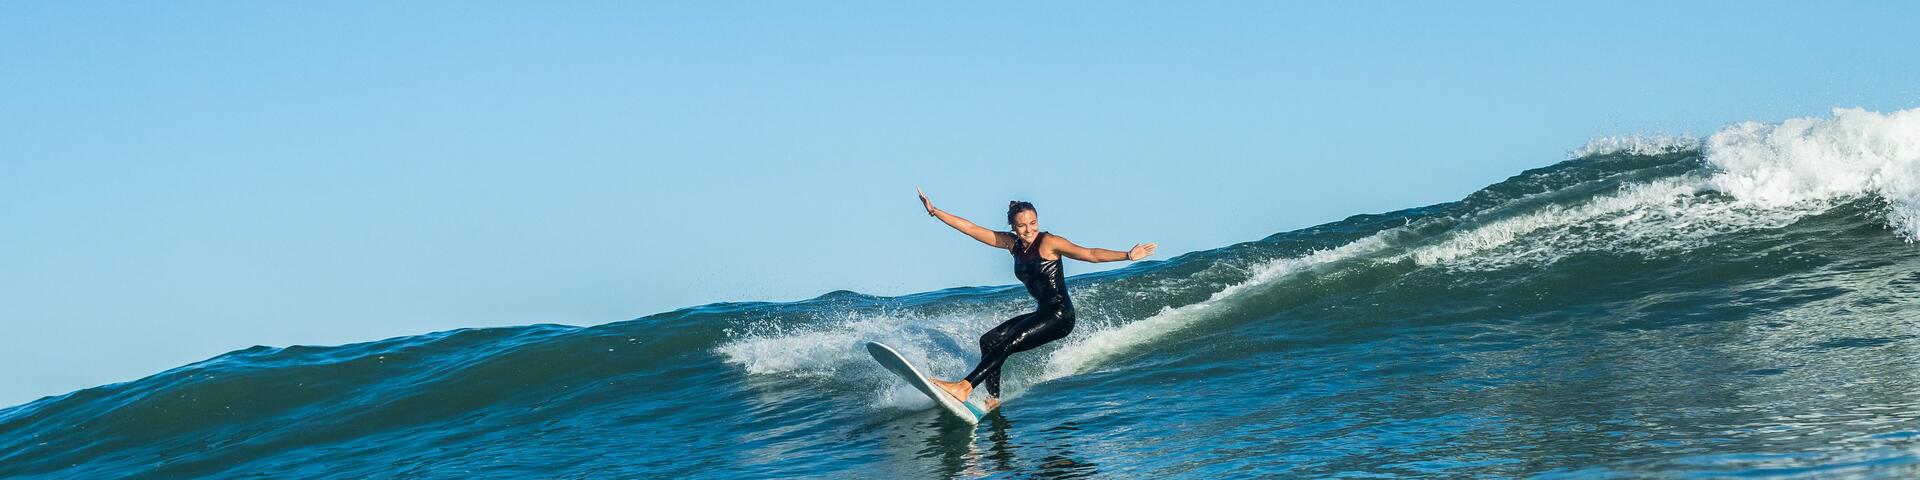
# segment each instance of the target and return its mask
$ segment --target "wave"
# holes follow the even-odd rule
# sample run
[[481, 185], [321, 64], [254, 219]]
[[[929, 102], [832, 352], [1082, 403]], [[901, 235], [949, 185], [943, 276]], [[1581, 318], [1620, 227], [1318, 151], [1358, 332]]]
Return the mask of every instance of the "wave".
[[[1208, 282], [1213, 290], [1203, 301], [1167, 306], [1136, 320], [1101, 325], [1047, 353], [1037, 382], [1071, 375], [1192, 324], [1228, 314], [1236, 299], [1317, 267], [1360, 257], [1377, 264], [1411, 261], [1420, 266], [1481, 271], [1548, 265], [1570, 256], [1596, 252], [1652, 257], [1681, 255], [1730, 235], [1781, 228], [1861, 197], [1876, 197], [1888, 203], [1888, 221], [1910, 242], [1914, 240], [1915, 174], [1920, 174], [1920, 109], [1881, 114], [1857, 109], [1839, 109], [1828, 119], [1795, 119], [1777, 124], [1743, 123], [1730, 126], [1705, 139], [1680, 136], [1603, 137], [1590, 141], [1568, 162], [1522, 174], [1478, 192], [1475, 197], [1498, 197], [1497, 203], [1467, 201], [1430, 207], [1434, 214], [1404, 216], [1405, 224], [1336, 246], [1238, 268], [1245, 273], [1233, 282]], [[904, 343], [909, 359], [936, 364], [935, 371], [964, 372], [969, 363], [952, 360], [966, 349], [929, 347], [971, 345], [970, 337], [1023, 310], [1018, 298], [947, 319], [896, 317], [782, 334], [759, 334], [719, 347], [723, 356], [755, 373], [772, 373], [761, 365], [863, 365], [864, 355], [856, 346], [874, 340]], [[908, 339], [888, 334], [909, 326], [926, 326], [928, 334]], [[1076, 295], [1102, 287], [1097, 283], [1075, 289]]]
[[[1006, 366], [1008, 403], [1045, 421], [1021, 435], [1059, 443], [1096, 442], [1099, 462], [1069, 461], [1066, 473], [1098, 471], [1098, 462], [1135, 464], [1158, 475], [1265, 465], [1292, 474], [1533, 474], [1560, 471], [1633, 475], [1768, 470], [1710, 454], [1746, 452], [1837, 464], [1896, 466], [1917, 462], [1893, 446], [1917, 430], [1919, 381], [1887, 368], [1920, 360], [1920, 333], [1901, 322], [1920, 295], [1920, 272], [1909, 246], [1920, 234], [1920, 113], [1840, 109], [1825, 117], [1730, 125], [1708, 136], [1597, 137], [1559, 163], [1522, 172], [1454, 202], [1350, 218], [1252, 241], [1070, 278], [1081, 322], [1070, 338], [1014, 357]], [[881, 340], [939, 376], [958, 377], [977, 360], [976, 335], [1032, 307], [1023, 289], [998, 285], [881, 298], [842, 290], [795, 303], [717, 303], [589, 328], [548, 326], [461, 330], [335, 347], [254, 347], [131, 382], [101, 386], [0, 411], [0, 476], [822, 476], [973, 476], [994, 463], [946, 425], [893, 421], [923, 417], [930, 402], [870, 362], [862, 344]], [[1824, 384], [1859, 386], [1854, 397], [1878, 399], [1880, 424], [1835, 420], [1804, 436], [1763, 431], [1788, 416], [1856, 408], [1806, 390]], [[1391, 463], [1445, 457], [1458, 437], [1482, 452], [1539, 449], [1499, 459], [1468, 457], [1416, 469]], [[1728, 385], [1778, 393], [1747, 403], [1677, 396]], [[1038, 451], [1037, 469], [1081, 454], [1014, 442], [999, 453]], [[1670, 454], [1629, 442], [1643, 436], [1674, 442]], [[1211, 456], [1221, 447], [1278, 455]], [[1674, 364], [1702, 369], [1698, 378], [1671, 373]], [[1570, 430], [1619, 433], [1569, 440]], [[1716, 467], [1687, 466], [1689, 459], [1714, 458]], [[1584, 410], [1535, 413], [1556, 404]], [[1641, 414], [1687, 420], [1671, 426]], [[925, 434], [915, 445], [891, 443]]]

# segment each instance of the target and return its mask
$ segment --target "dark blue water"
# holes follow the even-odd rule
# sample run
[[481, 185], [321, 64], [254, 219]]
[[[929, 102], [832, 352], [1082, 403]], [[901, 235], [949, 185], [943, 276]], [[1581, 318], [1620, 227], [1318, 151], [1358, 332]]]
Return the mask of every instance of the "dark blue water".
[[1522, 173], [1456, 202], [1350, 219], [1220, 248], [1069, 279], [1082, 322], [1070, 338], [1011, 360], [1006, 406], [976, 427], [943, 415], [868, 358], [863, 342], [884, 341], [940, 376], [957, 377], [977, 358], [975, 336], [1032, 305], [1018, 287], [965, 288], [888, 298], [837, 291], [803, 302], [713, 304], [593, 327], [545, 325], [452, 331], [335, 347], [254, 347], [131, 382], [92, 388], [0, 411], [0, 478], [212, 477], [443, 478], [1114, 477], [1434, 477], [1920, 476], [1920, 259], [1912, 243], [1920, 174], [1920, 115], [1841, 111], [1829, 118], [1732, 126], [1704, 140], [1605, 140], [1558, 164]]

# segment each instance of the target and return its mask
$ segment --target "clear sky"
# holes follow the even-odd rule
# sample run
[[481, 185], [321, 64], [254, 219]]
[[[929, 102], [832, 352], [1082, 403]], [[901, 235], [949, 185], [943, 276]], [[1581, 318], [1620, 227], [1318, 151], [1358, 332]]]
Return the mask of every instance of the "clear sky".
[[[884, 295], [1013, 282], [1006, 258], [925, 217], [912, 192], [922, 186], [942, 208], [998, 228], [1009, 198], [1036, 202], [1043, 227], [1086, 245], [1114, 248], [1155, 240], [1162, 259], [1362, 214], [1450, 201], [1525, 169], [1556, 162], [1592, 137], [1639, 133], [1705, 134], [1728, 122], [1822, 115], [1835, 106], [1889, 111], [1920, 106], [1919, 13], [1912, 2], [1493, 3], [1221, 2], [904, 5], [898, 2], [90, 2], [0, 1], [0, 365], [0, 406], [131, 379], [251, 345], [343, 344], [452, 328], [547, 323], [594, 325], [713, 301], [794, 301], [841, 289]], [[1070, 273], [1120, 266], [1073, 264]]]

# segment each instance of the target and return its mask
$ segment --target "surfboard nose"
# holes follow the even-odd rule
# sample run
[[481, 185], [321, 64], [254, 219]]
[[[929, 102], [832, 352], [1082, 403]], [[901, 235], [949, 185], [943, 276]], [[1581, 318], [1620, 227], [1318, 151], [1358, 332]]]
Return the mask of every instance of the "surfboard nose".
[[877, 342], [868, 342], [867, 346], [870, 353], [883, 367], [900, 377], [932, 400], [942, 409], [970, 423], [977, 424], [984, 415], [979, 408], [960, 399], [956, 399], [946, 391], [933, 384], [928, 377], [892, 348]]

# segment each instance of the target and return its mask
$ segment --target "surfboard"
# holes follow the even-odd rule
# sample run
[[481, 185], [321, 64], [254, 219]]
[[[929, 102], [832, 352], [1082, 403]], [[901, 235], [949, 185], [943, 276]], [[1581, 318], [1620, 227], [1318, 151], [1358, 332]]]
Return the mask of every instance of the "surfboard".
[[986, 410], [971, 403], [956, 400], [952, 395], [932, 384], [924, 374], [892, 348], [877, 342], [868, 342], [867, 347], [871, 355], [884, 367], [906, 381], [931, 399], [944, 410], [965, 421], [976, 424], [987, 414]]

